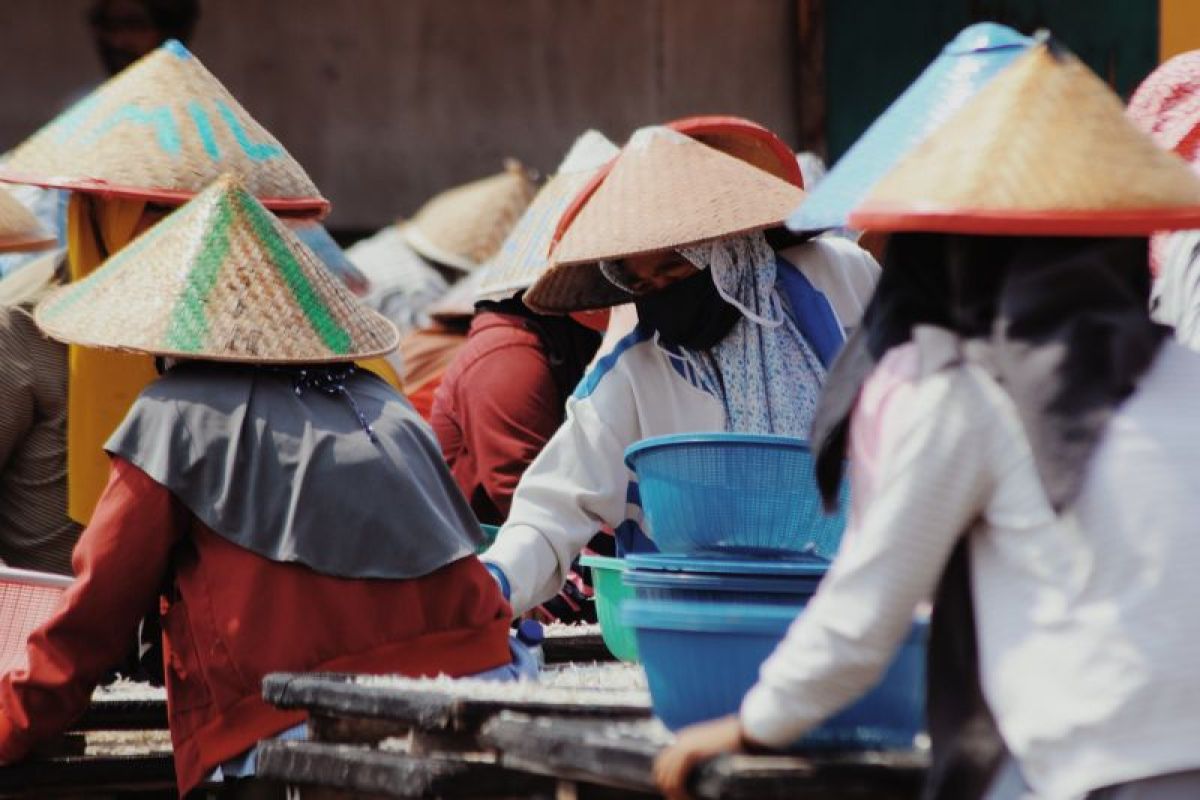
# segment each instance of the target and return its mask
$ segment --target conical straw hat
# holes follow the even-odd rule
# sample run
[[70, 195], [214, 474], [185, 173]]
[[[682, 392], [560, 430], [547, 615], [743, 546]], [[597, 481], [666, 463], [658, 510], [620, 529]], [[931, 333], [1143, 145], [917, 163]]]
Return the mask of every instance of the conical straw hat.
[[613, 159], [620, 150], [599, 132], [590, 129], [577, 139], [558, 168], [557, 173], [543, 186], [498, 250], [484, 268], [477, 300], [508, 298], [530, 287], [549, 265], [549, 252], [552, 238], [560, 219], [570, 203], [601, 167]]
[[551, 254], [552, 266], [523, 297], [527, 305], [541, 313], [558, 313], [604, 307], [630, 301], [630, 296], [608, 282], [599, 271], [597, 262], [683, 247], [778, 226], [805, 196], [801, 188], [668, 127], [658, 126], [637, 131], [575, 216], [559, 223], [567, 228]]
[[72, 344], [177, 357], [264, 364], [346, 362], [385, 354], [397, 348], [399, 335], [391, 323], [356, 300], [350, 292], [290, 230], [258, 202], [234, 176], [226, 176], [108, 260], [91, 275], [52, 294], [36, 308], [36, 321], [47, 335]]
[[7, 191], [0, 189], [0, 252], [39, 250], [53, 247], [56, 243], [55, 237], [43, 229], [33, 214]]
[[322, 215], [330, 206], [301, 167], [273, 136], [254, 120], [220, 82], [181, 44], [173, 39], [113, 77], [22, 143], [0, 167], [0, 180], [175, 204], [184, 202], [225, 173], [238, 174], [251, 192], [273, 211]]
[[851, 216], [851, 225], [865, 229], [925, 231], [982, 234], [1092, 236], [1146, 234], [1156, 230], [1200, 227], [1200, 181], [1177, 155], [1161, 149], [1129, 122], [1119, 98], [1073, 55], [1053, 41], [1042, 41], [996, 78], [885, 177]]
[[978, 23], [961, 31], [903, 94], [899, 96], [838, 161], [821, 183], [810, 191], [801, 206], [786, 220], [790, 229], [798, 231], [815, 231], [846, 226], [849, 215], [875, 185], [896, 163], [968, 101], [987, 83], [1031, 46], [1032, 40], [1007, 27], [991, 23]]
[[495, 253], [534, 197], [536, 186], [525, 169], [516, 161], [508, 161], [502, 173], [450, 189], [433, 197], [420, 209], [405, 228], [406, 239], [411, 247], [426, 258], [465, 272], [473, 272]]

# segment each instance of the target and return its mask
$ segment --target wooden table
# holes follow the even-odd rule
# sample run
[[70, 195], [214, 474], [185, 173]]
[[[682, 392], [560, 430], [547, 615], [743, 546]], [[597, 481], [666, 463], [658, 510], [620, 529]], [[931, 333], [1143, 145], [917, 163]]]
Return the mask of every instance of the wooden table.
[[[360, 684], [344, 676], [270, 675], [263, 688], [268, 700], [288, 708], [307, 708], [312, 715], [311, 742], [265, 742], [259, 754], [259, 775], [291, 783], [303, 797], [370, 798], [393, 797], [516, 797], [595, 798], [656, 796], [651, 775], [652, 760], [671, 737], [650, 715], [646, 703], [559, 704], [531, 701], [526, 693], [513, 689], [511, 698], [474, 699], [455, 695], [442, 686], [392, 688]], [[901, 800], [917, 797], [927, 758], [920, 752], [815, 754], [804, 757], [724, 757], [704, 766], [694, 777], [694, 792], [700, 798], [807, 798]]]
[[157, 692], [154, 697], [105, 696], [98, 692], [89, 709], [73, 730], [22, 763], [0, 768], [0, 798], [43, 798], [113, 793], [148, 798], [176, 798], [174, 766], [167, 727], [165, 693]]

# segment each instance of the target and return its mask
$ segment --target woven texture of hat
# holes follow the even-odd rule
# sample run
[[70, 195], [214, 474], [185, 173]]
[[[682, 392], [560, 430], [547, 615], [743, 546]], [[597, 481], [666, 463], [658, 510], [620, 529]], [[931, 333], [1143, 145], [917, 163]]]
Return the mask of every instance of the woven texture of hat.
[[406, 233], [410, 245], [426, 258], [466, 271], [472, 271], [492, 257], [529, 205], [536, 192], [535, 184], [521, 165], [510, 161], [504, 172], [447, 190], [428, 201], [412, 219]]
[[170, 41], [103, 84], [16, 148], [8, 162], [0, 168], [0, 179], [81, 190], [102, 191], [150, 199], [182, 200], [198, 192], [225, 173], [238, 174], [250, 191], [271, 207], [322, 210], [328, 205], [303, 169], [275, 138], [256, 122], [218, 80], [181, 43]]
[[598, 261], [666, 250], [769, 228], [780, 224], [805, 196], [801, 189], [764, 171], [675, 131], [660, 127], [640, 130], [625, 147], [607, 176], [567, 228], [551, 255], [552, 266], [523, 297], [527, 305], [538, 312], [557, 313], [605, 307], [631, 301], [631, 297], [607, 281], [596, 267]]
[[[886, 176], [852, 216], [852, 225], [885, 229], [894, 226], [874, 215], [886, 214], [906, 230], [905, 214], [956, 214], [951, 230], [973, 232], [971, 219], [1013, 221], [1002, 233], [1019, 233], [1022, 218], [1031, 226], [1030, 232], [1085, 233], [1078, 226], [1094, 215], [1097, 235], [1106, 233], [1101, 224], [1118, 212], [1185, 212], [1200, 209], [1200, 182], [1179, 157], [1158, 147], [1126, 119], [1120, 99], [1076, 57], [1050, 42], [1034, 47], [990, 83]], [[1121, 230], [1131, 234], [1140, 223], [1147, 232], [1156, 228], [1149, 215]], [[1002, 232], [984, 223], [980, 232]], [[916, 226], [911, 229], [940, 230], [935, 220], [932, 227]]]
[[301, 241], [231, 176], [226, 176], [129, 245], [86, 278], [56, 292], [37, 307], [37, 322], [50, 337], [80, 345], [183, 357], [253, 363], [311, 363], [342, 362], [385, 354], [398, 346], [398, 331], [385, 318], [361, 304]]
[[43, 249], [54, 245], [55, 241], [54, 237], [42, 229], [34, 215], [6, 191], [0, 188], [0, 252]]
[[531, 286], [549, 265], [549, 252], [555, 230], [563, 214], [571, 202], [602, 166], [616, 156], [620, 150], [601, 134], [595, 131], [589, 131], [578, 138], [559, 167], [558, 173], [542, 187], [496, 253], [487, 263], [477, 299], [498, 299], [509, 297]]
[[607, 177], [567, 229], [551, 256], [556, 265], [593, 262], [670, 249], [777, 226], [803, 198], [802, 190], [766, 172], [682, 134], [663, 128], [640, 131], [624, 149]]

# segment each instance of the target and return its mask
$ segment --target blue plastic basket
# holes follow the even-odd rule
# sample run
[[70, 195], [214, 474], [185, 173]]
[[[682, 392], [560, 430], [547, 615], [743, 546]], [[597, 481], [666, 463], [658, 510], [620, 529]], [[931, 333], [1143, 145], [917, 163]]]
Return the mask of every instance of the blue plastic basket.
[[732, 560], [667, 554], [631, 554], [625, 558], [629, 568], [624, 575], [625, 585], [635, 588], [637, 600], [676, 600], [719, 603], [740, 602], [785, 605], [794, 608], [807, 602], [815, 592], [829, 565], [822, 559], [795, 561]]
[[[755, 684], [762, 662], [771, 654], [802, 607], [744, 604], [720, 604], [629, 600], [621, 611], [626, 622], [636, 629], [639, 650], [647, 676], [655, 713], [671, 730], [737, 712], [746, 692]], [[926, 624], [917, 625], [880, 682], [871, 691], [797, 742], [795, 748], [909, 749], [924, 727], [924, 673]]]
[[627, 448], [625, 461], [637, 474], [640, 500], [651, 538], [663, 553], [688, 553], [720, 552], [759, 556], [814, 555], [831, 559], [836, 552], [844, 529], [849, 490], [843, 483], [838, 511], [826, 516], [813, 475], [813, 461], [808, 445], [800, 439], [785, 436], [711, 433], [673, 435], [646, 439]]

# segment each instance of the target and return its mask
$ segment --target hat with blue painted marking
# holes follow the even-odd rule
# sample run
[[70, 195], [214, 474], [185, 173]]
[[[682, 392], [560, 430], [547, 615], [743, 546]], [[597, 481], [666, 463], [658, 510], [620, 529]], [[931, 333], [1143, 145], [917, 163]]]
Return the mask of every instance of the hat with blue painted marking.
[[1200, 228], [1200, 179], [1180, 156], [1162, 148], [1130, 122], [1120, 99], [1105, 82], [1062, 45], [1043, 32], [1037, 35], [1038, 43], [995, 78], [879, 181], [849, 219], [852, 227], [885, 231], [916, 231], [986, 235], [1127, 236], [1184, 228]]
[[173, 39], [114, 76], [14, 149], [0, 169], [0, 180], [178, 205], [188, 200], [225, 173], [236, 174], [260, 201], [275, 212], [318, 216], [330, 207], [301, 166], [267, 130], [255, 121], [222, 84], [180, 43]]
[[788, 227], [796, 231], [813, 231], [845, 227], [850, 213], [876, 183], [907, 153], [971, 98], [983, 86], [1030, 47], [1032, 40], [1005, 26], [993, 23], [979, 23], [962, 30], [906, 91], [899, 96], [842, 157], [787, 221]]

